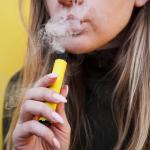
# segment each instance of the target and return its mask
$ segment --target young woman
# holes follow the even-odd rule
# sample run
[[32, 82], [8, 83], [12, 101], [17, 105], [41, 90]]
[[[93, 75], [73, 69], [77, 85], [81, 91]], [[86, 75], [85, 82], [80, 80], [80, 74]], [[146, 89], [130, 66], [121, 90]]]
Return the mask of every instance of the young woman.
[[[72, 6], [72, 1], [64, 0], [32, 0], [31, 5], [29, 35], [29, 40], [26, 59], [23, 69], [20, 73], [20, 78], [15, 79], [15, 85], [9, 86], [6, 95], [5, 103], [7, 107], [12, 104], [15, 104], [9, 112], [12, 119], [10, 128], [7, 137], [7, 143], [8, 149], [25, 150], [55, 150], [59, 149], [64, 150], [109, 150], [113, 149], [120, 150], [146, 150], [150, 149], [150, 135], [150, 77], [150, 0], [92, 0], [89, 11], [83, 19], [82, 24], [84, 31], [80, 34], [69, 39], [64, 45], [69, 54], [68, 59], [68, 66], [65, 80], [65, 84], [62, 88], [60, 95], [47, 88], [55, 82], [57, 74], [49, 74], [50, 70], [57, 55], [50, 52], [37, 43], [38, 32], [42, 25], [46, 23], [57, 11], [66, 8], [71, 10]], [[45, 126], [36, 120], [34, 116], [43, 116], [53, 123], [49, 126]], [[46, 101], [58, 104], [56, 111], [51, 110], [43, 101]], [[77, 6], [83, 5], [87, 0], [74, 0]], [[15, 108], [15, 114], [11, 114]]]

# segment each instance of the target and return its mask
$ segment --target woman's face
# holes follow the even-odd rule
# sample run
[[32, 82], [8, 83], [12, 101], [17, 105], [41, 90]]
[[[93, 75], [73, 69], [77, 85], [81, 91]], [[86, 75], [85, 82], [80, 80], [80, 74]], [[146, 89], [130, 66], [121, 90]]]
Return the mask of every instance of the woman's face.
[[[66, 49], [68, 51], [75, 54], [78, 54], [90, 52], [100, 48], [106, 45], [120, 33], [126, 26], [127, 25], [132, 14], [135, 3], [136, 0], [88, 0], [90, 1], [90, 5], [88, 6], [88, 10], [85, 14], [81, 20], [81, 25], [83, 29], [83, 32], [82, 32], [78, 35], [72, 37], [63, 42], [63, 45]], [[66, 6], [64, 6], [57, 1], [59, 0], [46, 0], [47, 7], [49, 12], [50, 16], [55, 16], [55, 15], [59, 10], [66, 9]], [[82, 0], [77, 0], [77, 6], [82, 7], [87, 0]], [[71, 12], [72, 6], [67, 8], [69, 10], [68, 12], [68, 16], [69, 16]], [[80, 3], [78, 3], [78, 1], [80, 1]]]

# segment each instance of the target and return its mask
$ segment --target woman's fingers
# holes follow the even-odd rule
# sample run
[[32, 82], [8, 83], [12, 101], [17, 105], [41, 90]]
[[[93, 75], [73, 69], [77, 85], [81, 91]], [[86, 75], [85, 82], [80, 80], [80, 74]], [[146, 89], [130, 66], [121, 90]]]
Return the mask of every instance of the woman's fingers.
[[[52, 146], [56, 147], [56, 148], [60, 149], [60, 144], [58, 140], [56, 138], [54, 134], [49, 128], [42, 124], [37, 121], [33, 120], [29, 121], [28, 121], [22, 124], [17, 124], [17, 131], [14, 130], [13, 136], [13, 140], [18, 141], [16, 140], [27, 138], [33, 135], [35, 135], [42, 138], [43, 139]], [[19, 137], [19, 139], [16, 138]]]
[[[66, 121], [67, 119], [64, 110], [64, 106], [63, 104], [59, 105], [57, 110], [60, 115], [59, 115], [55, 112], [53, 112], [51, 108], [46, 104], [39, 101], [44, 101], [46, 100], [50, 102], [58, 103], [63, 103], [66, 102], [65, 96], [66, 98], [68, 94], [68, 85], [66, 85], [61, 89], [61, 93], [62, 95], [56, 93], [52, 93], [55, 91], [50, 91], [49, 89], [41, 87], [37, 88], [33, 88], [29, 90], [26, 94], [26, 99], [27, 99], [24, 103], [21, 109], [20, 117], [19, 121], [22, 122], [24, 122], [33, 119], [34, 116], [42, 116], [46, 118], [50, 121], [55, 123], [58, 122], [62, 124], [64, 123], [64, 120], [61, 118], [63, 117]], [[62, 117], [60, 116], [61, 115], [62, 115]], [[35, 100], [32, 100], [33, 99]]]
[[53, 84], [57, 78], [59, 76], [57, 74], [53, 73], [46, 75], [38, 80], [34, 85], [33, 87], [47, 87]]
[[50, 122], [63, 124], [64, 122], [63, 118], [57, 113], [51, 109], [48, 105], [42, 102], [35, 101], [31, 100], [27, 100], [27, 102], [26, 100], [21, 108], [20, 116], [18, 122], [18, 123], [22, 123], [33, 119], [35, 115], [36, 116], [41, 116], [47, 118]]
[[33, 99], [31, 100], [44, 101], [55, 103], [59, 103], [63, 102], [61, 103], [66, 103], [67, 101], [65, 97], [60, 94], [56, 93], [56, 92], [44, 87], [40, 87], [36, 88], [32, 88], [27, 91], [25, 95], [25, 98], [24, 99], [28, 100]]

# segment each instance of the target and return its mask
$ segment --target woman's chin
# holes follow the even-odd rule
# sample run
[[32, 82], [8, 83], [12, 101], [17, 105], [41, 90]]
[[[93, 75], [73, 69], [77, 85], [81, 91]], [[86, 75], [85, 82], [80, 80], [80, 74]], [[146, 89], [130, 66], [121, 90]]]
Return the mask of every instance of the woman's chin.
[[76, 54], [80, 54], [87, 53], [91, 51], [92, 51], [92, 50], [91, 46], [90, 46], [87, 38], [82, 36], [77, 36], [79, 37], [75, 36], [77, 37], [72, 37], [64, 40], [62, 43], [63, 46], [66, 50], [67, 51], [70, 53]]

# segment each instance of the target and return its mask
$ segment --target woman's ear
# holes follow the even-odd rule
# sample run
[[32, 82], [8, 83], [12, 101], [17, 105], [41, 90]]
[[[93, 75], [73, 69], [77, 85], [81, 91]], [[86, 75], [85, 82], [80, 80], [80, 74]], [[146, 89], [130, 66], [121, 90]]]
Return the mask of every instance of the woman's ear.
[[145, 5], [148, 1], [149, 0], [135, 0], [135, 7], [141, 7]]

